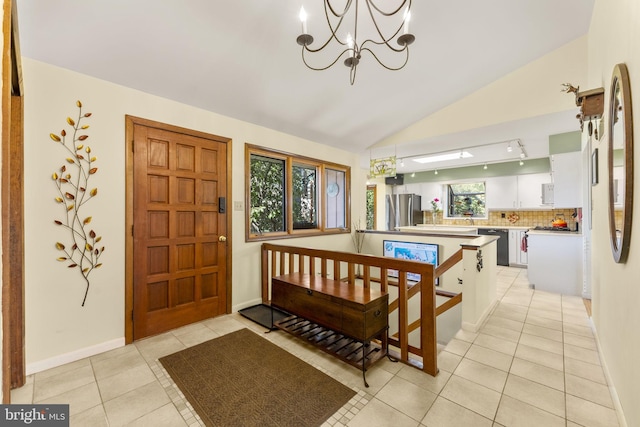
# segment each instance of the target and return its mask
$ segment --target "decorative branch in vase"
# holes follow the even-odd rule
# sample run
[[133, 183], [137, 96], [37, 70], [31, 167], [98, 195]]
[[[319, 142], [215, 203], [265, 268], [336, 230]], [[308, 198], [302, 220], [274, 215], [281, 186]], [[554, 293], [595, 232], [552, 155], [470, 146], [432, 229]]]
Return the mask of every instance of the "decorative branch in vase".
[[[366, 234], [361, 228], [360, 220], [353, 223], [353, 231], [352, 235], [351, 235], [355, 250], [358, 254], [362, 253], [362, 250]], [[356, 275], [359, 277], [361, 274], [361, 265], [357, 263], [357, 270]]]
[[65, 254], [57, 258], [58, 261], [68, 263], [67, 268], [78, 268], [86, 284], [82, 307], [85, 304], [90, 286], [89, 276], [93, 270], [102, 266], [98, 261], [105, 248], [96, 246], [102, 239], [89, 225], [92, 220], [91, 216], [81, 217], [81, 208], [98, 194], [98, 188], [89, 189], [89, 179], [99, 170], [94, 165], [97, 158], [91, 154], [91, 148], [83, 143], [89, 136], [83, 133], [90, 126], [80, 124], [83, 120], [90, 117], [91, 113], [82, 113], [82, 102], [77, 100], [78, 114], [77, 120], [67, 117], [66, 122], [73, 128], [71, 137], [67, 139], [67, 132], [63, 129], [59, 134], [51, 133], [50, 137], [54, 142], [59, 143], [67, 152], [66, 163], [51, 175], [57, 189], [56, 202], [61, 205], [63, 212], [61, 219], [55, 219], [54, 223], [68, 231], [70, 239], [67, 245], [56, 241], [55, 248]]

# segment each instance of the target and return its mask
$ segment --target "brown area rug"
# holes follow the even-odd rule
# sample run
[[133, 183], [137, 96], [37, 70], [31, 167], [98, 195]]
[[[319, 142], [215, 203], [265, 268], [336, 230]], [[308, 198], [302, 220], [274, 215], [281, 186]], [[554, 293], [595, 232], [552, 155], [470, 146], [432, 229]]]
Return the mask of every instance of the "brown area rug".
[[248, 329], [243, 329], [161, 358], [161, 363], [207, 426], [290, 426], [294, 427], [309, 426], [319, 426], [355, 395], [354, 391]]

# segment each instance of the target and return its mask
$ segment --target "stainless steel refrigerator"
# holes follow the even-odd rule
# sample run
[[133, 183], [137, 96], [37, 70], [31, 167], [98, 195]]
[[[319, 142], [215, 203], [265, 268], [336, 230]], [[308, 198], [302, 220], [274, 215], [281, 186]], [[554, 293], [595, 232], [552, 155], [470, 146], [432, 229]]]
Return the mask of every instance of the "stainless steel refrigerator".
[[421, 210], [421, 196], [414, 194], [392, 194], [386, 196], [386, 208], [387, 230], [395, 230], [399, 227], [404, 226], [412, 226], [423, 222], [423, 218]]

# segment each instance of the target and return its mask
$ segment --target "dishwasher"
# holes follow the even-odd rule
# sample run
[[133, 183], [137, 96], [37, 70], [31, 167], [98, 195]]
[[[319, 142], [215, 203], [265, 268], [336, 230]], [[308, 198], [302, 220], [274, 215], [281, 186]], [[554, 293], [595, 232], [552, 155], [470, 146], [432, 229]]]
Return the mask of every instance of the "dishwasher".
[[498, 236], [500, 237], [497, 242], [497, 265], [509, 266], [509, 238], [507, 229], [489, 228], [478, 228], [478, 235], [485, 235]]

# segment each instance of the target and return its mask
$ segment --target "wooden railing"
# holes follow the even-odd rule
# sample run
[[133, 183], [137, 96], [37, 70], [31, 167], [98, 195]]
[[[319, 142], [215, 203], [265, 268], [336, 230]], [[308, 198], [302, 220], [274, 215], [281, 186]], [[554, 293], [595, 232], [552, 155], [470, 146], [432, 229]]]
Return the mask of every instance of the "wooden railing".
[[[398, 310], [398, 332], [389, 337], [389, 344], [399, 349], [399, 354], [395, 355], [402, 362], [413, 365], [434, 376], [438, 373], [437, 364], [436, 317], [461, 302], [463, 293], [458, 294], [436, 290], [435, 279], [443, 274], [462, 259], [462, 248], [435, 269], [433, 265], [420, 262], [362, 254], [278, 245], [263, 243], [261, 247], [261, 266], [262, 298], [267, 305], [270, 301], [270, 293], [271, 277], [298, 272], [328, 277], [345, 282], [345, 286], [354, 285], [358, 279], [365, 288], [373, 286], [379, 287], [380, 291], [388, 292], [389, 287], [398, 287], [398, 298], [389, 303], [389, 315]], [[418, 319], [409, 324], [409, 299], [419, 294], [420, 314]], [[409, 333], [420, 328], [420, 343], [418, 347], [409, 345]], [[408, 281], [406, 276], [410, 273], [420, 274], [420, 282]], [[436, 307], [436, 294], [450, 299]], [[398, 270], [398, 280], [389, 279], [389, 270]], [[409, 358], [411, 354], [421, 357], [421, 361]]]

